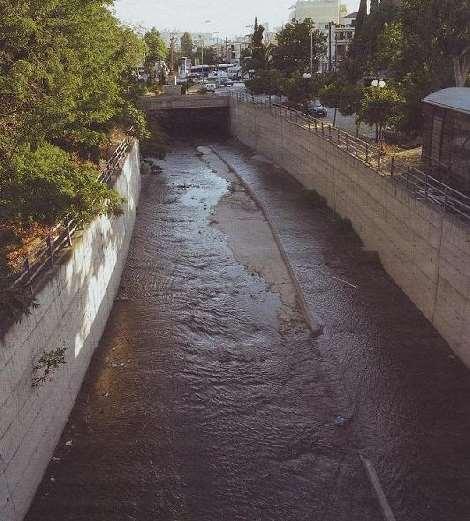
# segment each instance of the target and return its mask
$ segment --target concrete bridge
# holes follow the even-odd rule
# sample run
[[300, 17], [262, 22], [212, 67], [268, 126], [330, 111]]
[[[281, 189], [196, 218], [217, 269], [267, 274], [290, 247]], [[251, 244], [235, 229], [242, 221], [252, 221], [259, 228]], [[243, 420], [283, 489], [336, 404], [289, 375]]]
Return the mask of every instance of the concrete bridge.
[[142, 109], [152, 118], [157, 119], [162, 127], [168, 134], [176, 136], [194, 136], [199, 134], [228, 135], [229, 131], [229, 114], [230, 98], [226, 96], [206, 95], [189, 95], [185, 96], [144, 96], [140, 98], [139, 103]]

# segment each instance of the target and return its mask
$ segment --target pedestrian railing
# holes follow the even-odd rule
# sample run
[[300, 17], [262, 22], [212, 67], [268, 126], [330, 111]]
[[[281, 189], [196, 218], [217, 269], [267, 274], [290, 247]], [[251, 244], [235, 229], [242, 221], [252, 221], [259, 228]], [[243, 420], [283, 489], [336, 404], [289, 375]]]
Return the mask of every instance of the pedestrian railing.
[[[9, 274], [5, 286], [9, 288], [22, 287], [29, 287], [42, 272], [52, 267], [63, 249], [71, 246], [73, 237], [80, 227], [80, 225], [75, 219], [67, 219], [50, 230], [46, 238], [39, 240], [37, 245], [35, 244], [19, 263], [21, 268]], [[100, 180], [109, 185], [113, 177], [122, 167], [123, 162], [127, 156], [134, 142], [134, 138], [131, 136], [132, 128], [128, 135], [115, 149], [107, 162], [100, 175]]]
[[[406, 188], [416, 199], [425, 201], [438, 207], [466, 221], [470, 221], [470, 197], [442, 182], [428, 173], [415, 167], [395, 156], [386, 155], [381, 147], [363, 140], [346, 131], [333, 126], [330, 122], [311, 117], [299, 111], [286, 106], [280, 103], [273, 103], [268, 98], [249, 95], [244, 93], [230, 94], [240, 103], [250, 103], [269, 111], [274, 115], [315, 135], [330, 142], [348, 154], [358, 159], [381, 176], [386, 177], [388, 181], [395, 183]], [[447, 170], [444, 165], [439, 164], [439, 171]]]

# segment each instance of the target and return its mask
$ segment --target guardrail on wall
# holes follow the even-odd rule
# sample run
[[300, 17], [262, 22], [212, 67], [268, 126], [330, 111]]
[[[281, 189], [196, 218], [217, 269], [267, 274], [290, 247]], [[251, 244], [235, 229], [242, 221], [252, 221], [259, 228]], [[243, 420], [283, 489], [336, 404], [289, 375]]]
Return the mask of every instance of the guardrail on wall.
[[[56, 259], [61, 250], [72, 245], [72, 238], [79, 228], [79, 223], [72, 219], [60, 223], [52, 229], [46, 239], [42, 242], [24, 257], [21, 271], [15, 271], [9, 275], [5, 286], [9, 288], [22, 287], [30, 287], [36, 278], [44, 271], [53, 266]], [[128, 135], [116, 148], [107, 162], [100, 175], [99, 179], [104, 183], [109, 184], [114, 174], [122, 168], [123, 161], [127, 156], [134, 142], [134, 138]], [[131, 133], [133, 129], [129, 129], [129, 134]]]
[[[444, 211], [459, 217], [465, 221], [470, 221], [470, 196], [463, 193], [440, 181], [427, 173], [412, 166], [394, 156], [386, 155], [380, 147], [358, 138], [347, 132], [334, 126], [330, 123], [308, 116], [297, 110], [292, 109], [281, 104], [275, 104], [265, 97], [260, 97], [239, 93], [231, 93], [231, 97], [236, 99], [240, 103], [249, 103], [269, 111], [284, 120], [328, 141], [352, 156], [358, 159], [366, 164], [379, 175], [389, 178], [391, 182], [397, 183], [405, 187], [412, 193], [414, 197], [440, 207]], [[439, 165], [444, 169], [444, 165]]]

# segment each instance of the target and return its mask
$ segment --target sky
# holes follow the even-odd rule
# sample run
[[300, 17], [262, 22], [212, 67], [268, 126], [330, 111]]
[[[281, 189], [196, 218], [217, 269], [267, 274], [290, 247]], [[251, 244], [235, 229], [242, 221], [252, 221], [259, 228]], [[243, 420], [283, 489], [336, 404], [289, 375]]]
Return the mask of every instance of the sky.
[[[250, 33], [249, 25], [252, 24], [256, 15], [261, 23], [269, 22], [271, 30], [288, 20], [289, 8], [296, 0], [115, 0], [115, 12], [126, 23], [148, 27], [156, 27], [161, 30], [165, 29], [213, 33], [222, 37]], [[360, 0], [343, 0], [350, 11], [356, 10]]]

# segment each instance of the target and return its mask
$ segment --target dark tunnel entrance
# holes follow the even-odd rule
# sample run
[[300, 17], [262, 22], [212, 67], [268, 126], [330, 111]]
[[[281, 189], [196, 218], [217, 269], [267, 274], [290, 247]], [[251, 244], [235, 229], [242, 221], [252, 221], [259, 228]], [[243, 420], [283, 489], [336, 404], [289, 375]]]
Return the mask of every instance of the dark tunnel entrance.
[[156, 121], [162, 129], [169, 137], [186, 138], [210, 137], [219, 138], [229, 137], [230, 133], [229, 116], [229, 111], [228, 107], [195, 108], [187, 108], [175, 108], [168, 110], [159, 110], [151, 112], [150, 117]]

